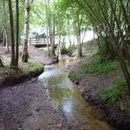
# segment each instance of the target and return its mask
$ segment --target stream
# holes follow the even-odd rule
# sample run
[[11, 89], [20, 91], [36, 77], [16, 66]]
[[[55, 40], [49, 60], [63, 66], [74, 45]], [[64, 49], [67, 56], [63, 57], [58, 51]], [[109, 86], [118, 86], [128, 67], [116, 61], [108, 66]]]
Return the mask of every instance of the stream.
[[67, 119], [66, 120], [70, 125], [70, 130], [79, 130], [115, 130], [114, 128], [107, 123], [104, 119], [104, 114], [101, 110], [94, 106], [92, 106], [84, 100], [84, 99], [81, 95], [81, 93], [78, 87], [74, 85], [70, 79], [69, 80], [68, 75], [66, 71], [62, 71], [66, 69], [66, 66], [59, 67], [58, 65], [46, 65], [45, 68], [44, 73], [42, 73], [39, 77], [39, 78], [43, 83], [43, 85], [45, 88], [49, 98], [53, 106], [63, 118]]

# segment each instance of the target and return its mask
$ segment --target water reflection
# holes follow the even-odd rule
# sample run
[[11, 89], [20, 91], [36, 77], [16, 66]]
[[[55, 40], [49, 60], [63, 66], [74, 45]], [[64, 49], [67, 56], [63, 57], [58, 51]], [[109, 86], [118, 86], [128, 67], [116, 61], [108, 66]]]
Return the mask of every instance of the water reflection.
[[103, 114], [98, 110], [88, 104], [82, 97], [80, 92], [73, 84], [69, 79], [66, 74], [65, 74], [61, 72], [53, 66], [52, 68], [48, 67], [50, 69], [46, 69], [44, 73], [39, 77], [43, 82], [44, 86], [46, 86], [48, 94], [48, 95], [57, 111], [63, 115], [70, 123], [71, 125], [75, 125], [75, 130], [76, 130], [76, 127], [81, 127], [85, 130], [114, 130], [113, 128], [106, 123], [103, 119]]

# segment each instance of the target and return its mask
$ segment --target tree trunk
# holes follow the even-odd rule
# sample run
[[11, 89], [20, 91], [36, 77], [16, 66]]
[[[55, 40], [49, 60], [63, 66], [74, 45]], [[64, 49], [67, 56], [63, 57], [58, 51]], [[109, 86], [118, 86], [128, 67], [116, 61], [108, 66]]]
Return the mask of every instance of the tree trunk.
[[127, 44], [128, 43], [125, 43], [122, 48], [123, 53], [126, 60], [127, 60], [129, 64], [130, 66], [130, 55], [129, 48]]
[[129, 91], [130, 91], [130, 76], [127, 66], [125, 62], [125, 60], [123, 56], [122, 54], [121, 56], [121, 52], [118, 57], [119, 58], [119, 62], [122, 70], [127, 83]]
[[47, 44], [48, 56], [50, 56], [50, 53], [49, 42], [48, 29], [47, 27], [47, 39], [46, 37], [47, 41]]
[[19, 0], [16, 0], [16, 57], [15, 55], [16, 65], [18, 69], [19, 54]]
[[2, 62], [1, 57], [0, 58], [0, 68], [3, 67], [4, 67], [4, 66]]
[[49, 41], [49, 35], [48, 37], [49, 28], [49, 17], [48, 13], [47, 0], [45, 0], [46, 7], [45, 5], [46, 9], [46, 16], [47, 28], [47, 38], [46, 36], [47, 43], [48, 55], [50, 56]]
[[5, 46], [5, 34], [3, 30], [2, 36], [3, 34], [2, 43], [3, 41], [2, 45]]
[[[48, 22], [49, 22], [48, 26], [49, 24], [49, 30], [50, 42], [51, 46], [50, 55], [51, 57], [55, 56], [55, 50], [54, 46], [55, 40], [55, 0], [54, 1], [54, 5], [53, 7], [54, 11], [53, 15], [51, 11], [50, 13], [50, 9], [48, 13], [49, 15], [48, 14], [49, 19]], [[48, 4], [50, 4], [50, 0], [48, 0]]]
[[56, 23], [55, 18], [55, 0], [54, 1], [54, 8], [53, 6], [54, 10], [53, 18], [52, 27], [52, 38], [51, 51], [51, 55], [52, 57], [56, 55], [55, 52], [55, 45], [54, 47], [55, 43], [55, 23], [56, 25], [55, 21]]
[[115, 51], [117, 54], [120, 66], [121, 66], [122, 71], [124, 75], [124, 77], [127, 83], [129, 91], [130, 91], [130, 74], [127, 67], [123, 53], [121, 48], [119, 44], [117, 44], [118, 42], [117, 41], [113, 39], [113, 44]]
[[51, 48], [50, 52], [50, 56], [53, 56], [51, 57], [55, 56], [55, 51], [54, 47], [53, 34], [51, 28], [49, 32], [51, 33], [49, 33], [50, 39]]
[[82, 57], [83, 56], [82, 52], [82, 48], [81, 39], [80, 35], [77, 36], [78, 48], [78, 57]]
[[8, 37], [7, 30], [5, 36], [6, 42], [6, 46], [7, 52], [9, 52], [9, 48]]
[[5, 45], [6, 45], [7, 52], [9, 52], [9, 47], [8, 40], [7, 27], [7, 21], [6, 23], [7, 19], [5, 18], [7, 14], [6, 13], [5, 4], [5, 0], [2, 0], [2, 6], [3, 10], [2, 8], [3, 12], [3, 20], [4, 18], [3, 23], [4, 34], [5, 36], [4, 37], [5, 41]]
[[11, 68], [15, 68], [16, 67], [15, 58], [15, 45], [14, 32], [14, 25], [13, 18], [12, 5], [12, 1], [10, 0], [8, 0], [9, 12], [10, 22], [11, 36], [11, 59], [10, 66]]
[[82, 18], [81, 19], [79, 15], [78, 14], [78, 18], [77, 21], [78, 19], [77, 24], [77, 35], [78, 49], [78, 57], [82, 57], [83, 56], [82, 52], [82, 48], [81, 37], [81, 30]]
[[28, 52], [28, 45], [29, 31], [29, 26], [30, 12], [30, 5], [29, 0], [26, 0], [26, 4], [25, 7], [26, 5], [25, 12], [26, 17], [25, 24], [25, 35], [24, 44], [22, 58], [23, 63], [24, 62], [28, 62], [29, 55]]
[[69, 45], [71, 48], [72, 44], [70, 36], [70, 22], [68, 17], [67, 19], [67, 31], [68, 35]]

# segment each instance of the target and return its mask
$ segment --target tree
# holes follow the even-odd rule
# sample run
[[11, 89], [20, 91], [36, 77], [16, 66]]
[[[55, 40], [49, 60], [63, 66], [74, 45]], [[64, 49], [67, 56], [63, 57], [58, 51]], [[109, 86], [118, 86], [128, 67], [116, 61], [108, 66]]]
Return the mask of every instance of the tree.
[[45, 5], [46, 19], [47, 27], [46, 28], [47, 32], [46, 30], [47, 36], [47, 44], [48, 54], [50, 57], [50, 53], [49, 42], [49, 34], [48, 36], [49, 28], [49, 16], [48, 12], [49, 14], [48, 9], [48, 5], [47, 0], [45, 0]]
[[16, 0], [16, 56], [15, 57], [16, 65], [18, 68], [19, 55], [19, 0]]
[[2, 13], [3, 21], [2, 19], [3, 29], [3, 42], [7, 43], [6, 44], [6, 48], [9, 53], [9, 49], [8, 38], [7, 25], [7, 19], [6, 6], [5, 8], [6, 4], [5, 6], [5, 0], [2, 0]]
[[10, 23], [11, 37], [11, 61], [10, 66], [11, 68], [15, 68], [16, 67], [15, 56], [15, 45], [14, 32], [14, 21], [13, 17], [12, 4], [12, 0], [8, 0], [9, 11]]
[[[48, 14], [47, 18], [48, 16], [48, 21], [49, 35], [51, 47], [50, 54], [50, 56], [53, 56], [51, 57], [55, 56], [55, 50], [54, 46], [55, 40], [55, 10], [54, 12], [55, 8], [55, 2], [54, 2], [51, 10], [51, 5], [50, 0], [48, 0], [48, 6], [49, 4], [48, 12], [47, 16]], [[52, 10], [53, 8], [53, 12]]]
[[28, 62], [29, 55], [28, 52], [28, 44], [29, 32], [29, 28], [30, 14], [31, 6], [33, 2], [33, 0], [26, 0], [25, 3], [25, 18], [26, 16], [25, 21], [25, 36], [23, 49], [22, 60], [24, 62]]
[[[106, 39], [110, 42], [106, 42], [106, 40], [105, 41], [105, 46], [107, 50], [112, 50], [110, 49], [114, 50], [114, 53], [116, 53], [117, 58], [119, 62], [123, 73], [127, 83], [129, 89], [130, 91], [130, 74], [127, 67], [126, 60], [125, 55], [124, 57], [123, 49], [122, 47], [126, 44], [125, 41], [127, 35], [123, 35], [127, 33], [129, 23], [128, 22], [126, 19], [127, 18], [126, 16], [124, 21], [124, 16], [126, 13], [124, 10], [123, 0], [118, 1], [114, 0], [110, 0], [106, 1], [107, 0], [101, 0], [100, 2], [97, 0], [93, 0], [90, 2], [87, 0], [76, 0], [76, 1], [79, 5], [83, 7], [88, 14], [91, 22], [95, 27], [96, 28], [96, 32], [99, 38], [104, 40], [104, 38]], [[126, 10], [129, 10], [128, 1], [126, 3]], [[102, 47], [101, 44], [102, 44], [100, 41], [100, 47]], [[110, 51], [109, 52], [112, 54], [112, 52]], [[124, 24], [125, 23], [127, 24]], [[101, 49], [102, 51], [102, 48]]]
[[12, 7], [12, 0], [8, 0], [9, 11], [10, 21], [9, 19], [10, 23], [11, 38], [11, 60], [10, 67], [13, 68], [18, 68], [19, 51], [19, 2], [20, 1], [16, 0], [15, 6], [16, 4], [16, 31], [15, 33], [14, 26], [14, 21]]

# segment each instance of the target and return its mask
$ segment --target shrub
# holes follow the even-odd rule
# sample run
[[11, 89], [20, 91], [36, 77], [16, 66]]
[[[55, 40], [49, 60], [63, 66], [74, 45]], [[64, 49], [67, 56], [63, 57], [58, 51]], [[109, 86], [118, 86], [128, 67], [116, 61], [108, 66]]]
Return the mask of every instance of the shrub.
[[76, 48], [73, 44], [72, 46], [67, 48], [68, 47], [63, 47], [61, 50], [61, 54], [65, 54], [72, 55], [72, 54]]

